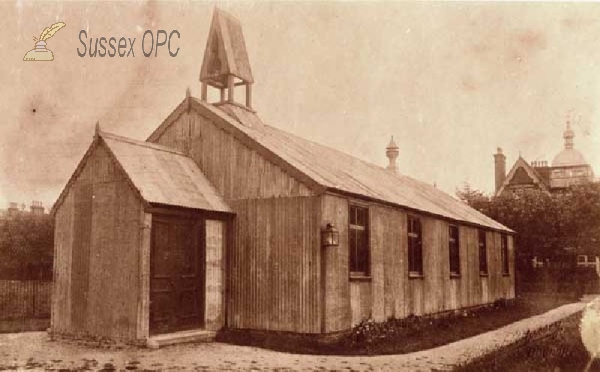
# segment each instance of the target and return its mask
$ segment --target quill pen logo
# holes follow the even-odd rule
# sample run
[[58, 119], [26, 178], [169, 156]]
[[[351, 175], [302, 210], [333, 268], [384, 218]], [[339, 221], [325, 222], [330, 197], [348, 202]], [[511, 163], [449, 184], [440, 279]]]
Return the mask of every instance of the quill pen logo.
[[61, 22], [58, 22], [49, 27], [46, 27], [41, 34], [39, 38], [33, 37], [34, 41], [36, 41], [35, 48], [26, 53], [22, 61], [53, 61], [53, 55], [52, 51], [46, 48], [46, 41], [50, 38], [59, 30], [65, 26], [65, 23]]

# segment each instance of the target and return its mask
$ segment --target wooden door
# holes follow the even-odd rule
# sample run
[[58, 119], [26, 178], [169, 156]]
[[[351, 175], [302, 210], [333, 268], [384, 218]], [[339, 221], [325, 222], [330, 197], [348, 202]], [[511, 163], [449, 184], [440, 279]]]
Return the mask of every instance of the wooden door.
[[150, 296], [150, 333], [155, 334], [172, 332], [203, 327], [204, 313], [204, 299], [205, 295], [204, 286], [205, 269], [204, 267], [205, 245], [203, 221], [188, 218], [153, 216], [152, 228], [151, 273]]

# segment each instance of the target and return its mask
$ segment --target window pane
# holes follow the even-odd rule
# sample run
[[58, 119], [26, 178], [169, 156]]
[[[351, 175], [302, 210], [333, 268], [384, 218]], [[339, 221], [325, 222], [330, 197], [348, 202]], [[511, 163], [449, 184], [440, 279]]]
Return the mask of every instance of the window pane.
[[503, 269], [503, 273], [508, 275], [509, 271], [509, 262], [508, 251], [507, 238], [504, 234], [501, 237], [501, 250]]
[[359, 208], [357, 212], [357, 225], [364, 226], [366, 227], [368, 224], [368, 216], [367, 209], [363, 208]]
[[480, 230], [478, 231], [479, 249], [479, 267], [480, 273], [482, 273], [487, 274], [488, 270], [487, 265], [487, 251], [486, 236], [485, 231]]
[[368, 209], [354, 206], [350, 206], [349, 211], [350, 216], [349, 220], [350, 224], [349, 229], [349, 268], [351, 272], [368, 275], [369, 271], [369, 253], [368, 229], [367, 225], [368, 219]]
[[408, 233], [409, 235], [407, 239], [408, 241], [408, 262], [409, 272], [421, 274], [423, 273], [422, 245], [421, 236], [421, 229], [420, 220], [416, 218], [409, 217], [407, 221], [408, 223]]
[[408, 263], [409, 271], [414, 271], [414, 238], [409, 236], [408, 239], [408, 250], [407, 254], [408, 258]]
[[457, 262], [458, 264], [456, 257], [456, 253], [454, 245], [453, 244], [450, 248], [450, 272], [454, 274], [457, 274], [458, 272], [458, 267]]
[[419, 273], [423, 273], [423, 265], [422, 250], [422, 246], [420, 237], [419, 237], [416, 242], [415, 247], [416, 245], [415, 254], [415, 264], [416, 262], [415, 270]]
[[451, 226], [449, 227], [449, 231], [450, 239], [453, 241], [457, 241], [458, 239], [458, 228], [455, 226]]
[[364, 273], [368, 273], [368, 245], [366, 237], [366, 231], [364, 230], [362, 231], [357, 231], [358, 238], [356, 239], [359, 243], [358, 248], [357, 246], [358, 256], [357, 270]]
[[352, 229], [349, 229], [349, 262], [350, 268], [349, 266], [350, 271], [356, 271], [356, 248], [357, 244], [356, 239], [356, 230]]
[[458, 227], [454, 226], [449, 226], [449, 254], [450, 272], [453, 274], [459, 274], [460, 272], [459, 244]]

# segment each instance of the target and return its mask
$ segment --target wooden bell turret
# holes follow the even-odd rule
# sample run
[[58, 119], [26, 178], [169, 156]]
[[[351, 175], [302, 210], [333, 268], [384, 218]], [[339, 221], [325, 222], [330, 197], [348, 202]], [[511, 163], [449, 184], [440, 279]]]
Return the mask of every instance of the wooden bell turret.
[[252, 90], [253, 78], [240, 22], [234, 17], [219, 9], [215, 8], [209, 33], [200, 75], [201, 89], [201, 99], [206, 102], [209, 86], [220, 90], [220, 101], [215, 104], [229, 103], [236, 104], [234, 95], [236, 86], [244, 86], [246, 90], [246, 100], [245, 105], [236, 103], [252, 111]]

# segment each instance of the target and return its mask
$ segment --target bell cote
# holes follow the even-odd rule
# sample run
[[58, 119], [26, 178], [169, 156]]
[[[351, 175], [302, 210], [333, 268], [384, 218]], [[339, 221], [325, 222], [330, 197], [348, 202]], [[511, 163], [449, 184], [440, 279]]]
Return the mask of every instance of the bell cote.
[[[201, 100], [207, 102], [208, 92], [209, 87], [219, 90], [221, 99], [213, 104], [218, 105], [228, 103], [237, 105], [252, 111], [252, 91], [253, 77], [240, 21], [231, 15], [215, 7], [211, 24], [200, 75], [201, 89]], [[235, 88], [245, 89], [245, 103], [236, 102]]]

